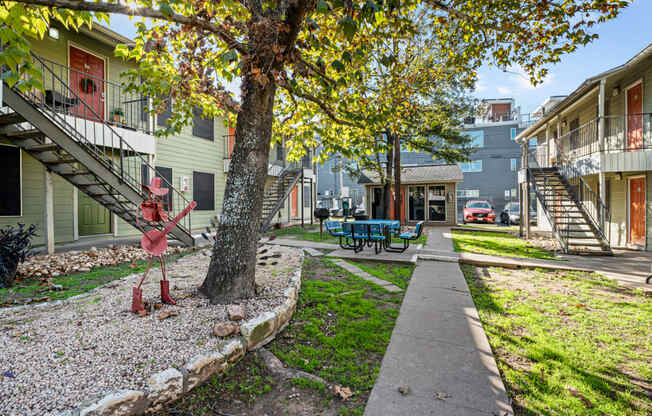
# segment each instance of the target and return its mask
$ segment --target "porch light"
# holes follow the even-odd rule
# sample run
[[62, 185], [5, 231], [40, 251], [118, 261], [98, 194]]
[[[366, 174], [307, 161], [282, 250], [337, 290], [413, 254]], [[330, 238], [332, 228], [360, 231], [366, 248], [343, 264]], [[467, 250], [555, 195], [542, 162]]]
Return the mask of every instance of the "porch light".
[[620, 86], [617, 86], [613, 88], [612, 92], [612, 96], [615, 97], [619, 95], [620, 93]]
[[57, 28], [51, 27], [48, 29], [48, 33], [49, 37], [54, 38], [52, 39], [58, 40], [60, 36], [59, 31]]

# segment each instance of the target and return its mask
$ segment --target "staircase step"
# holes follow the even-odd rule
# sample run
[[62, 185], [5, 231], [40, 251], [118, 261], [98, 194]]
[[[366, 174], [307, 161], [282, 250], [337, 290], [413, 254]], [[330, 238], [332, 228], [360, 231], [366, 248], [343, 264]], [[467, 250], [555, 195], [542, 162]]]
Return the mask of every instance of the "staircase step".
[[59, 159], [47, 161], [40, 161], [45, 165], [50, 166], [66, 164], [75, 163], [77, 162], [77, 160], [73, 158], [61, 158], [63, 159]]
[[568, 241], [568, 245], [577, 246], [597, 247], [602, 247], [602, 244], [597, 242], [596, 243], [584, 242], [574, 242], [570, 240]]
[[44, 152], [55, 151], [59, 149], [58, 145], [54, 143], [47, 143], [45, 144], [40, 144], [26, 147], [25, 150], [31, 153], [39, 153]]
[[25, 119], [19, 114], [15, 112], [11, 113], [5, 114], [0, 115], [0, 126], [11, 126], [12, 124], [16, 124], [25, 122]]
[[22, 140], [37, 139], [41, 139], [45, 137], [45, 136], [40, 130], [36, 129], [29, 130], [23, 130], [10, 132], [5, 135], [11, 139]]

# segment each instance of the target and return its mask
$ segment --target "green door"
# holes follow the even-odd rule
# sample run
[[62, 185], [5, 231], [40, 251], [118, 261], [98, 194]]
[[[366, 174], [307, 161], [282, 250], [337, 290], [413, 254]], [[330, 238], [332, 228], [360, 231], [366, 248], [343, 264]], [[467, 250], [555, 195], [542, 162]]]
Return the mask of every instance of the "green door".
[[111, 232], [111, 227], [110, 214], [109, 210], [82, 192], [78, 192], [78, 213], [79, 217], [78, 221], [79, 227], [79, 235], [83, 236], [101, 234], [107, 234]]

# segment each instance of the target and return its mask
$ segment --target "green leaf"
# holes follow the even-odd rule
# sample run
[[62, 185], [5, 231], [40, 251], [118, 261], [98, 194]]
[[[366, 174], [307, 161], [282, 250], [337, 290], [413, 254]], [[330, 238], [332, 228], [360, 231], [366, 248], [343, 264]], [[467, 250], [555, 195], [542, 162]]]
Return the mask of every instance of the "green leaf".
[[352, 39], [356, 33], [358, 29], [357, 24], [350, 16], [346, 16], [340, 20], [339, 24], [340, 28], [348, 40]]
[[336, 60], [331, 63], [332, 68], [339, 72], [344, 72], [346, 68], [342, 62], [338, 60]]

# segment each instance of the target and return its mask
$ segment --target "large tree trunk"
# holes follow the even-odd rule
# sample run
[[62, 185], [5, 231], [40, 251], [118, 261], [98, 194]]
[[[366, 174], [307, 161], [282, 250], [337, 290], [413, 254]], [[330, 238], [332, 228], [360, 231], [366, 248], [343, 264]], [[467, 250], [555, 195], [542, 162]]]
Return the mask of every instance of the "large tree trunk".
[[207, 275], [199, 291], [209, 297], [212, 303], [231, 303], [237, 300], [255, 296], [255, 272], [257, 249], [261, 224], [262, 206], [268, 170], [268, 161], [272, 129], [273, 109], [276, 86], [273, 80], [265, 85], [260, 84], [249, 76], [243, 78], [244, 92], [241, 108], [238, 114], [235, 135], [235, 142], [225, 188], [221, 220], [217, 228], [215, 243]]

